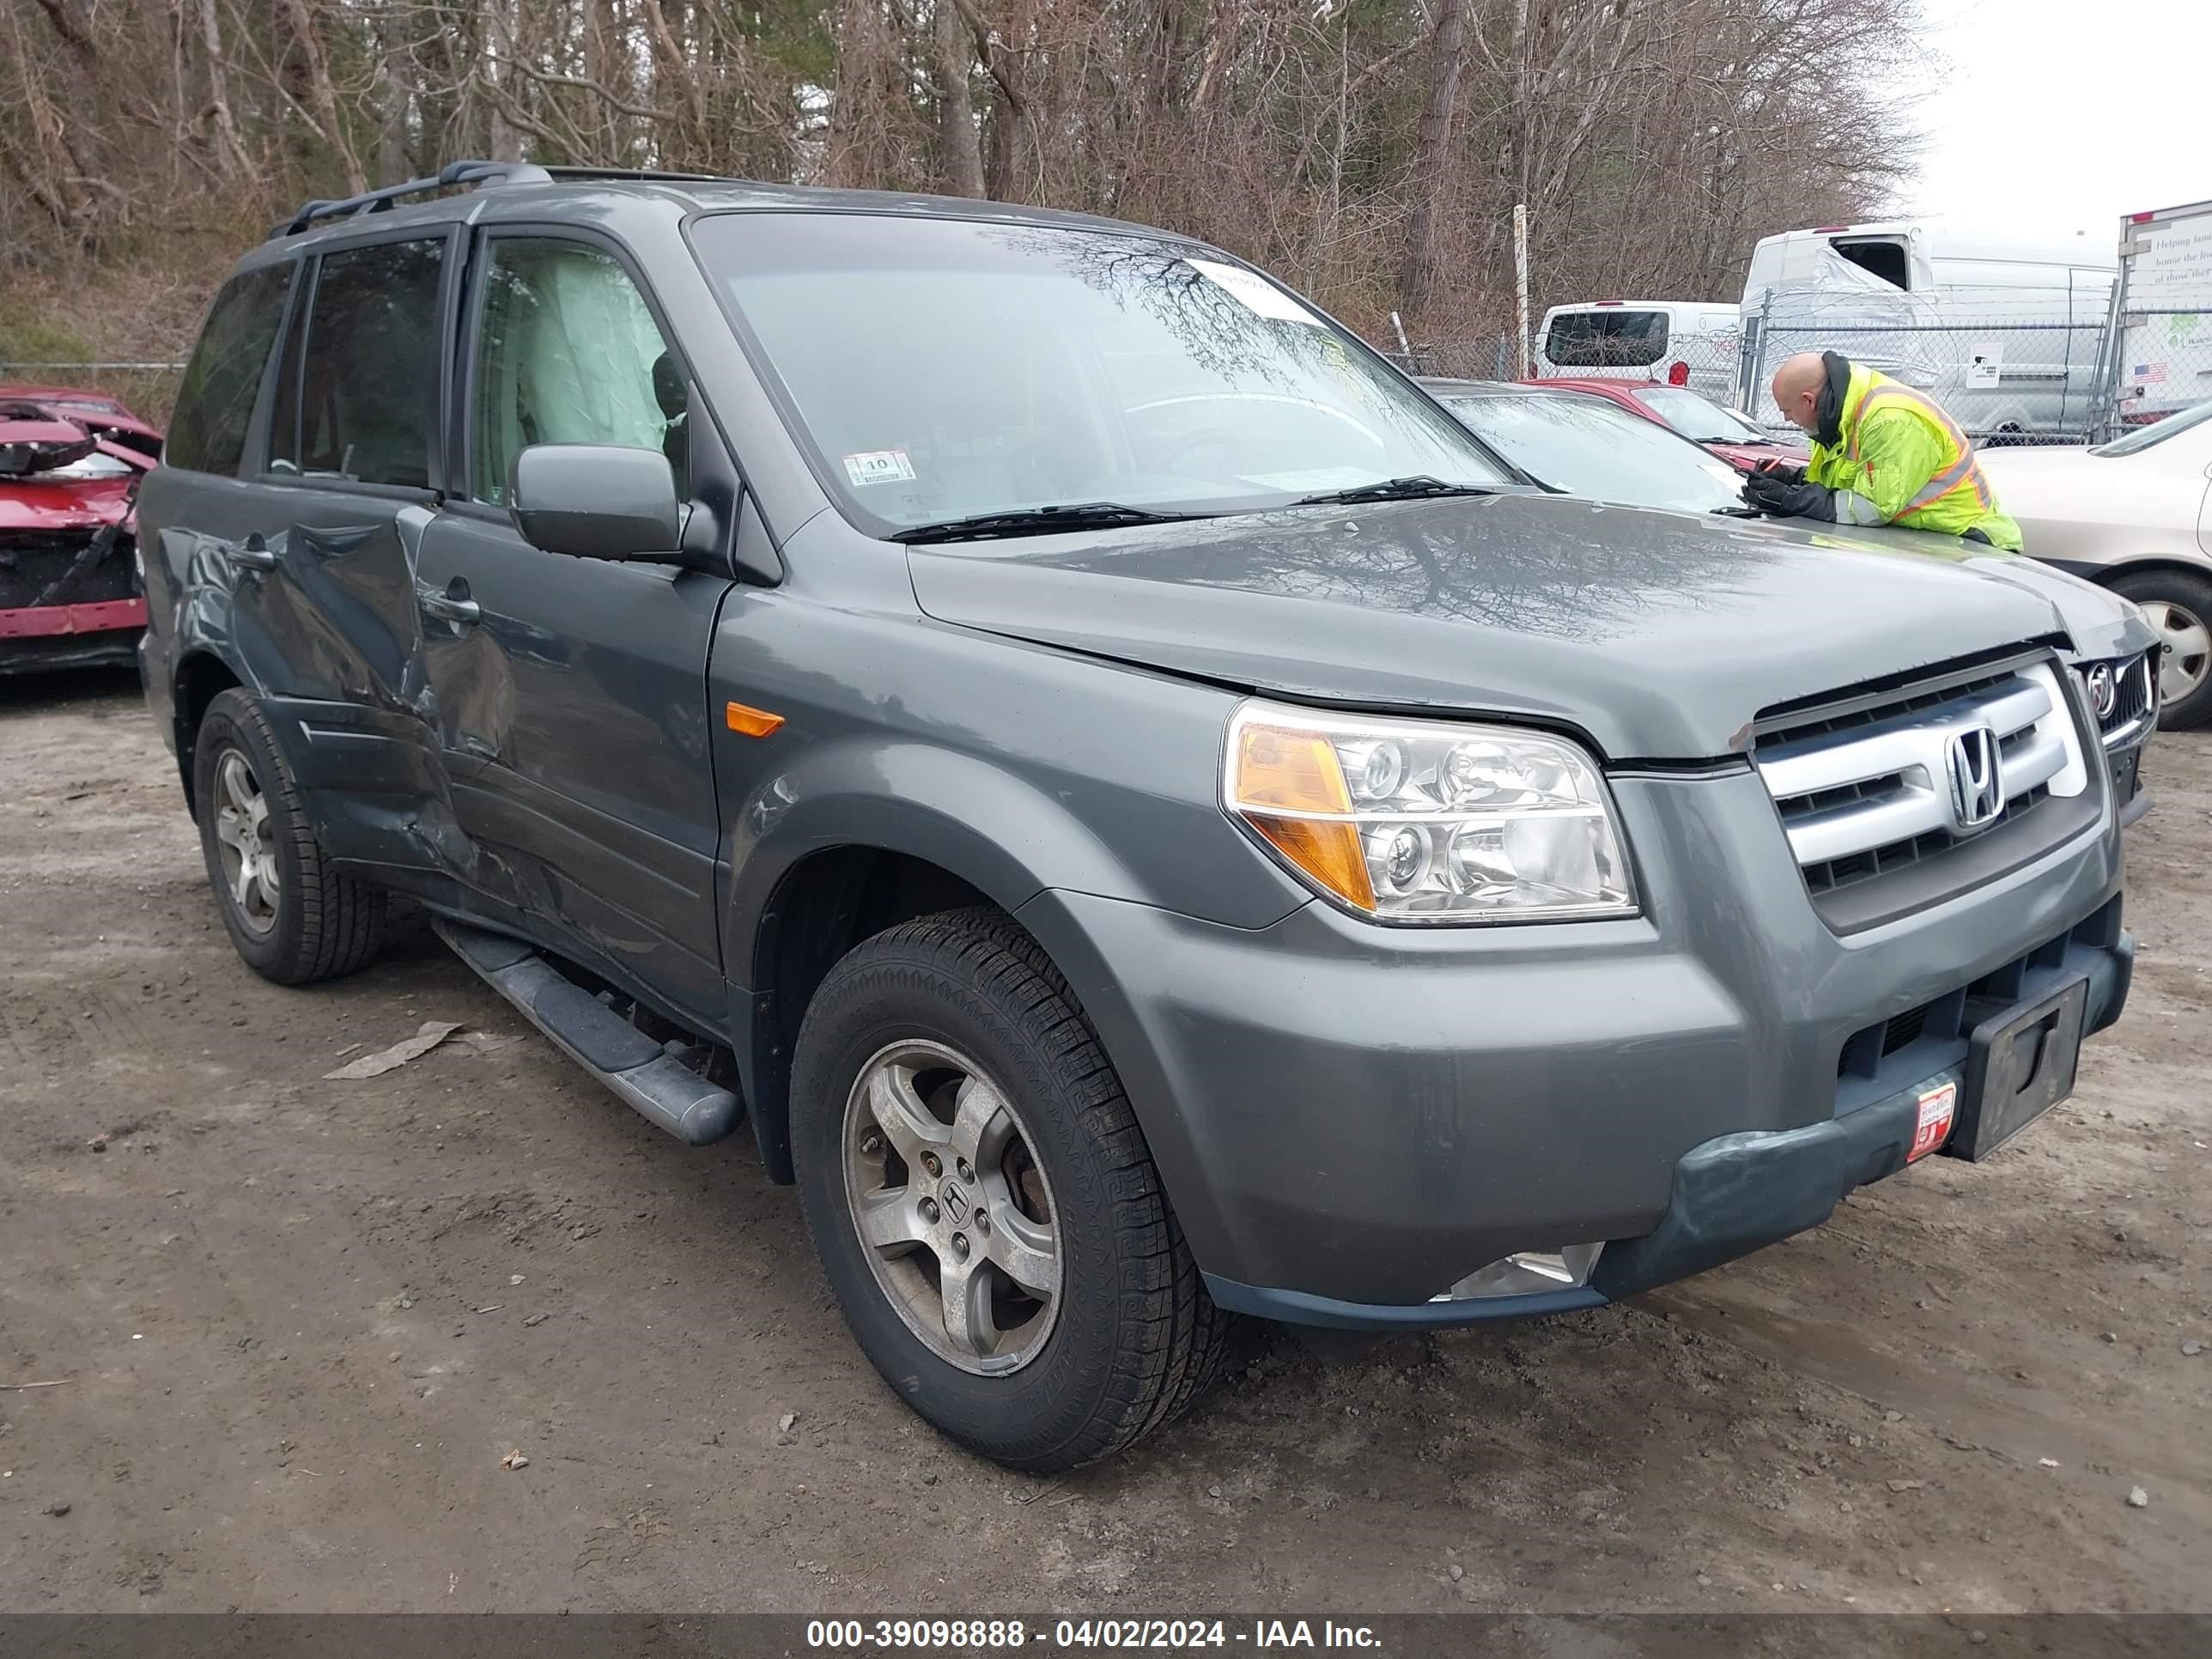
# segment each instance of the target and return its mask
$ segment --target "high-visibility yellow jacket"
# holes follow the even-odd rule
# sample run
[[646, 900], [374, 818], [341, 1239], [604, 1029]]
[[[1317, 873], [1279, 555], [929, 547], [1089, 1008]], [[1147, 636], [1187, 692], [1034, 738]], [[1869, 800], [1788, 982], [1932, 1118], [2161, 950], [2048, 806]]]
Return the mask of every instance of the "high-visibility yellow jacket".
[[1814, 441], [1806, 478], [1835, 490], [1835, 518], [1839, 524], [1890, 525], [1959, 536], [1977, 529], [1998, 548], [2018, 552], [2023, 545], [2020, 526], [2000, 508], [1965, 435], [1941, 407], [1915, 388], [1860, 365], [1851, 364], [1834, 446]]

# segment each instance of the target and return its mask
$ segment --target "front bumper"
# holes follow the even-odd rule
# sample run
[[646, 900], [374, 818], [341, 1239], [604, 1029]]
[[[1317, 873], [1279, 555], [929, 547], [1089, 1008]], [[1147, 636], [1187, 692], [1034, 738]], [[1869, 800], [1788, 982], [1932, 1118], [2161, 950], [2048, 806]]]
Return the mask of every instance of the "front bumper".
[[135, 660], [137, 642], [149, 616], [144, 599], [131, 599], [0, 610], [0, 673], [107, 663], [127, 664]]
[[2114, 799], [2118, 806], [2118, 822], [2124, 828], [2136, 822], [2151, 809], [2151, 797], [2144, 792], [2142, 763], [2148, 738], [2106, 751]]
[[[1206, 1274], [1209, 1292], [1226, 1310], [1280, 1322], [1344, 1330], [1439, 1328], [1591, 1308], [1706, 1270], [1820, 1224], [1850, 1193], [1905, 1167], [1917, 1126], [1919, 1097], [1925, 1090], [1948, 1082], [1963, 1085], [1964, 1065], [1956, 1063], [1831, 1120], [1791, 1131], [1724, 1134], [1692, 1149], [1675, 1165], [1672, 1197], [1658, 1227], [1638, 1237], [1608, 1242], [1586, 1285], [1556, 1291], [1409, 1305], [1362, 1304], [1249, 1285]], [[2069, 942], [2062, 959], [2029, 973], [2017, 1006], [2027, 1006], [2070, 978], [2086, 974], [2090, 982], [2087, 1031], [2102, 1030], [2118, 1018], [2128, 996], [2135, 943], [2124, 933], [2110, 948]]]
[[[2132, 949], [2119, 927], [2120, 850], [2108, 806], [2098, 830], [1971, 893], [1888, 925], [1838, 938], [1815, 916], [1759, 781], [1749, 775], [1613, 781], [1637, 842], [1648, 912], [1634, 921], [1489, 929], [1382, 930], [1313, 904], [1253, 933], [1087, 895], [1048, 890], [1020, 914], [1069, 977], [1121, 1076], [1199, 1267], [1221, 1305], [1276, 1320], [1352, 1329], [1434, 1327], [1590, 1305], [1688, 1273], [1818, 1224], [1845, 1192], [1903, 1165], [1916, 1085], [1964, 1066], [1967, 1041], [1947, 1012], [1975, 992], [2028, 1000], [2056, 977], [2088, 976], [2090, 1029], [2111, 1024], [2124, 1003]], [[1607, 1244], [1588, 1285], [1530, 1296], [1432, 1300], [1488, 1262], [1603, 1240]]]

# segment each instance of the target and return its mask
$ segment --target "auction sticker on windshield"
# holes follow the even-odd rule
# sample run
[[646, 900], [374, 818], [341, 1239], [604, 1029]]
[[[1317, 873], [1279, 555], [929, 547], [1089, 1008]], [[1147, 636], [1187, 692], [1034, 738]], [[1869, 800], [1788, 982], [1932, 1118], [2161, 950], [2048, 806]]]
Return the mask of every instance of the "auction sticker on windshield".
[[902, 449], [847, 454], [842, 459], [850, 483], [856, 487], [890, 482], [914, 482], [917, 476], [906, 452]]
[[1218, 262], [1198, 258], [1187, 258], [1185, 262], [1261, 317], [1318, 325], [1321, 319], [1286, 294], [1253, 272]]

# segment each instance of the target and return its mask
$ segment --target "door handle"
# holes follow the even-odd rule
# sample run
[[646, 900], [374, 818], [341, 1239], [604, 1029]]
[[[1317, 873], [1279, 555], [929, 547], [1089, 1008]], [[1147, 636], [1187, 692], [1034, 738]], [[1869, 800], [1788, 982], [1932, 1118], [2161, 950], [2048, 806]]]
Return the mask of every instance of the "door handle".
[[226, 550], [232, 562], [243, 567], [271, 571], [278, 567], [278, 556], [268, 547], [263, 536], [258, 532], [251, 532], [240, 543]]
[[456, 578], [445, 592], [418, 586], [418, 602], [425, 614], [438, 619], [457, 624], [474, 624], [481, 622], [481, 607], [469, 595], [469, 589], [465, 580]]

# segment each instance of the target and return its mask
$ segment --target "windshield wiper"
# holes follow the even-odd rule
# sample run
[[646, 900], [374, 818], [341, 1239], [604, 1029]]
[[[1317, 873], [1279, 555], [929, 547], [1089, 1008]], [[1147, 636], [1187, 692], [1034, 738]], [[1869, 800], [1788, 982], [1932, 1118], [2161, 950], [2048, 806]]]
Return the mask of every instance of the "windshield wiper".
[[910, 544], [1166, 523], [1212, 516], [1209, 514], [1156, 511], [1116, 503], [1101, 502], [1056, 505], [992, 513], [908, 527], [892, 532], [887, 539]]
[[1754, 519], [1765, 516], [1761, 510], [1744, 503], [1715, 507], [1709, 510], [1714, 515]]
[[1497, 486], [1449, 483], [1428, 475], [1410, 475], [1339, 490], [1314, 494], [1299, 498], [1295, 505], [1350, 504], [1452, 496], [1486, 495], [1500, 492]]

